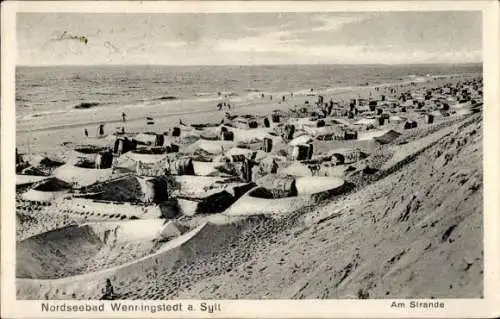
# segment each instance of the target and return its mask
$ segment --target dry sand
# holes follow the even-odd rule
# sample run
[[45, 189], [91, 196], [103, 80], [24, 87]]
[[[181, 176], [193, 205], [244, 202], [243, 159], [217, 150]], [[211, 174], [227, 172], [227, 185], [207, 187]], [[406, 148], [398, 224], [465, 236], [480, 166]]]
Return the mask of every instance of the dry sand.
[[[96, 250], [93, 265], [116, 266], [112, 268], [91, 267], [87, 270], [98, 271], [82, 274], [73, 267], [62, 275], [81, 275], [51, 280], [17, 279], [17, 296], [21, 299], [99, 299], [107, 277], [111, 279], [119, 298], [138, 299], [205, 298], [384, 298], [437, 297], [481, 297], [483, 264], [482, 247], [482, 125], [480, 115], [474, 115], [466, 119], [456, 118], [404, 132], [397, 142], [409, 142], [398, 147], [381, 148], [369, 143], [359, 145], [373, 156], [356, 164], [355, 169], [344, 177], [354, 186], [350, 193], [337, 196], [325, 202], [309, 201], [296, 205], [298, 209], [281, 218], [254, 216], [243, 219], [218, 215], [208, 219], [202, 216], [191, 219], [191, 227], [203, 221], [212, 220], [171, 242], [166, 248], [149, 255], [140, 254], [139, 259], [117, 258], [118, 262], [106, 263], [105, 255], [111, 255], [121, 250], [110, 251], [103, 255]], [[27, 127], [18, 127], [18, 145], [21, 151], [27, 151], [27, 140], [31, 135], [30, 151], [54, 154], [60, 150], [60, 144], [68, 140], [84, 145], [83, 129], [89, 123], [96, 127], [99, 122], [90, 115], [77, 118], [66, 124], [68, 116], [54, 116], [52, 123], [41, 121], [28, 132]], [[82, 223], [85, 219], [50, 213], [51, 206], [28, 205], [18, 200], [18, 241], [39, 233], [74, 223]], [[181, 114], [185, 122], [218, 122], [224, 114], [215, 111], [214, 103], [205, 103], [197, 114]], [[274, 109], [289, 107], [275, 103], [262, 103], [257, 105], [237, 107], [236, 113], [266, 114]], [[156, 131], [178, 124], [179, 116], [162, 116], [158, 107], [155, 112]], [[137, 112], [137, 117], [130, 113], [126, 129], [151, 131]], [[335, 98], [368, 97], [368, 87], [334, 95]], [[107, 110], [104, 119], [112, 122], [113, 114], [121, 114], [121, 109]], [[424, 86], [437, 86], [449, 80], [441, 80]], [[370, 174], [363, 168], [367, 165], [375, 170]], [[313, 98], [297, 97], [297, 104], [301, 100]], [[334, 147], [353, 146], [340, 143]], [[79, 265], [80, 260], [76, 257], [74, 265]]]
[[396, 171], [356, 192], [341, 196], [319, 207], [305, 207], [280, 220], [258, 217], [224, 225], [206, 224], [192, 238], [174, 249], [104, 272], [47, 281], [18, 279], [18, 297], [27, 298], [72, 299], [99, 298], [106, 277], [111, 279], [120, 298], [146, 299], [185, 298], [380, 298], [481, 297], [483, 264], [482, 248], [482, 191], [481, 144], [482, 132], [480, 115], [461, 121], [449, 134], [408, 159], [403, 165], [396, 165]]

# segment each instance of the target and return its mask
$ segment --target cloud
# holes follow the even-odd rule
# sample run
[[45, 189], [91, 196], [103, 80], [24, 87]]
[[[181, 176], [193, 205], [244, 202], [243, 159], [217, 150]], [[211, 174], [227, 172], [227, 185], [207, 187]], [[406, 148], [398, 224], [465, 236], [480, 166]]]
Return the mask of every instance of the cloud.
[[[338, 12], [322, 13], [264, 13], [214, 14], [41, 14], [19, 15], [17, 30], [18, 62], [25, 65], [96, 64], [120, 63], [129, 64], [231, 64], [358, 63], [481, 62], [481, 15], [473, 12], [425, 12], [343, 13]], [[83, 45], [77, 41], [51, 41], [65, 29], [74, 34], [89, 34], [89, 45]]]
[[[317, 27], [313, 27], [310, 31], [312, 32], [333, 31], [341, 29], [345, 25], [351, 23], [359, 22], [363, 21], [367, 19], [372, 15], [369, 14], [360, 14], [356, 15], [342, 16], [320, 15], [314, 16], [312, 20], [318, 21], [322, 25]], [[304, 32], [308, 32], [310, 30], [304, 30]]]
[[362, 21], [369, 18], [372, 15], [366, 14], [334, 15], [319, 14], [313, 14], [307, 23], [298, 24], [291, 21], [283, 24], [269, 25], [261, 28], [253, 27], [245, 29], [258, 34], [256, 35], [243, 37], [238, 39], [223, 39], [218, 41], [214, 48], [216, 51], [241, 52], [292, 52], [304, 50], [309, 50], [305, 47], [299, 47], [301, 43], [317, 34], [339, 30], [344, 26], [348, 24]]

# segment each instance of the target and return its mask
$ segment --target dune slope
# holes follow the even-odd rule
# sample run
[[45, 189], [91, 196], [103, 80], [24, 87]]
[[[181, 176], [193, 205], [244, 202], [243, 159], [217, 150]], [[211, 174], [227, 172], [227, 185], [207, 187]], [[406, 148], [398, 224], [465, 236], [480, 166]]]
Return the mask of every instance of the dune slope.
[[58, 280], [37, 280], [17, 279], [18, 299], [34, 299], [99, 298], [106, 277], [111, 279], [119, 298], [140, 299], [194, 299], [365, 298], [418, 298], [443, 297], [482, 298], [483, 283], [482, 172], [482, 126], [480, 117], [471, 117], [426, 148], [390, 169], [390, 174], [379, 174], [382, 178], [350, 194], [338, 196], [320, 206], [303, 208], [277, 220], [271, 218], [255, 217], [234, 224], [222, 225], [207, 224], [191, 239], [174, 249], [142, 259], [120, 268], [78, 278], [66, 278]]
[[262, 252], [256, 252], [251, 259], [235, 268], [231, 273], [205, 279], [180, 293], [180, 297], [219, 298], [413, 298], [449, 297], [476, 298], [482, 297], [483, 284], [482, 171], [482, 130], [480, 118], [473, 118], [420, 154], [411, 162], [403, 166], [399, 170], [359, 191], [304, 214], [286, 231], [265, 240], [275, 243]]

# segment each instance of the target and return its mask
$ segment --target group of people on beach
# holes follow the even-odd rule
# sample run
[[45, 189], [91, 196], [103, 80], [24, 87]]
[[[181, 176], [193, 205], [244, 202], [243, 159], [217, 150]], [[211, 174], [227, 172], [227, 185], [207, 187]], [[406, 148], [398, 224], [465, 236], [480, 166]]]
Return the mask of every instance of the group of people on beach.
[[[97, 136], [104, 136], [104, 124], [100, 124], [97, 129]], [[89, 135], [88, 129], [86, 128], [85, 127], [84, 132], [85, 136], [88, 137]]]
[[[104, 124], [99, 124], [99, 125], [97, 129], [97, 136], [101, 137], [104, 136]], [[122, 112], [121, 118], [122, 116], [122, 122], [124, 123], [126, 122], [126, 118], [127, 116], [125, 112]], [[84, 131], [84, 135], [87, 137], [89, 137], [89, 132], [87, 128], [85, 128]], [[121, 126], [121, 130], [123, 134], [125, 129], [126, 128], [122, 127]]]
[[228, 111], [232, 110], [231, 109], [231, 104], [229, 103], [223, 102], [219, 102], [217, 105], [218, 110], [220, 111], [224, 108], [227, 108]]

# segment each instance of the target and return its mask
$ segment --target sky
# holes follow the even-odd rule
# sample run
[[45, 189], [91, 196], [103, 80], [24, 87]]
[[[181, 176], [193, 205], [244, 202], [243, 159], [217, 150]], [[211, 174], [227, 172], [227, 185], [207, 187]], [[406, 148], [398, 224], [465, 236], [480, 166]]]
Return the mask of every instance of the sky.
[[[141, 65], [149, 64], [166, 65], [237, 65], [260, 64], [397, 64], [420, 63], [474, 63], [482, 61], [482, 25], [481, 12], [445, 11], [441, 12], [385, 12], [265, 13], [129, 13], [17, 13], [17, 65]], [[88, 39], [87, 43], [74, 38], [82, 36]], [[66, 30], [65, 40], [58, 40]]]

